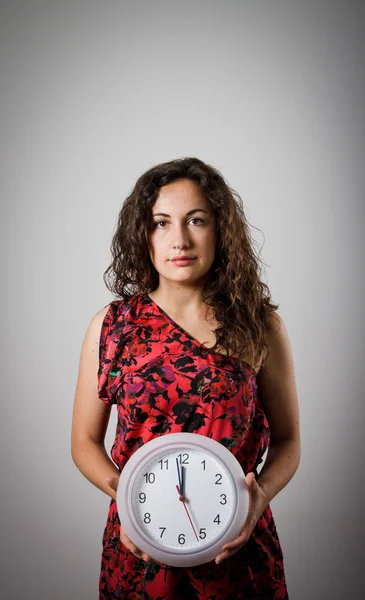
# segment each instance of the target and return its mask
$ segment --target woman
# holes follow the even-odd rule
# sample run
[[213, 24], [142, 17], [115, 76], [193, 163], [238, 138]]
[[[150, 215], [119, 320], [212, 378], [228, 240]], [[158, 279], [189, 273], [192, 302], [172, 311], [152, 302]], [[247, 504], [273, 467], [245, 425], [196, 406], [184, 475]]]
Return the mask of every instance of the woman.
[[[228, 187], [219, 171], [196, 158], [184, 158], [157, 165], [141, 176], [121, 209], [111, 248], [114, 259], [103, 276], [113, 272], [113, 283], [106, 286], [119, 296], [96, 314], [91, 321], [82, 347], [72, 426], [72, 455], [75, 463], [86, 478], [111, 497], [104, 535], [99, 584], [99, 600], [115, 598], [165, 600], [192, 599], [207, 600], [259, 598], [282, 600], [288, 599], [282, 551], [269, 503], [292, 478], [300, 462], [299, 414], [292, 355], [287, 330], [270, 299], [268, 287], [260, 281], [259, 262], [254, 252], [240, 197]], [[211, 437], [228, 448], [241, 464], [249, 491], [249, 509], [245, 524], [238, 538], [225, 545], [215, 560], [190, 568], [171, 567], [154, 561], [133, 544], [125, 533], [117, 512], [116, 491], [120, 472], [135, 450], [155, 437], [184, 430]], [[110, 460], [103, 446], [112, 404], [117, 404], [118, 422]], [[267, 458], [259, 474], [256, 469], [269, 446]]]

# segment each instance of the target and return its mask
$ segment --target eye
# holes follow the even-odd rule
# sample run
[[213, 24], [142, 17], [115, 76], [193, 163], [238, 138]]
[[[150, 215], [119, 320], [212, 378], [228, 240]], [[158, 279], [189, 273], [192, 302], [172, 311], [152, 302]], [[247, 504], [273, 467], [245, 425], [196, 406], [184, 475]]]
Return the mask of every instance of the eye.
[[199, 222], [204, 223], [204, 220], [200, 218], [194, 218], [190, 220], [195, 221], [201, 221]]
[[[204, 223], [204, 220], [200, 218], [193, 218], [189, 220], [192, 221], [199, 221], [200, 223]], [[161, 227], [156, 227], [161, 223], [166, 223], [166, 221], [160, 221], [158, 222], [154, 222], [154, 228], [161, 228]]]

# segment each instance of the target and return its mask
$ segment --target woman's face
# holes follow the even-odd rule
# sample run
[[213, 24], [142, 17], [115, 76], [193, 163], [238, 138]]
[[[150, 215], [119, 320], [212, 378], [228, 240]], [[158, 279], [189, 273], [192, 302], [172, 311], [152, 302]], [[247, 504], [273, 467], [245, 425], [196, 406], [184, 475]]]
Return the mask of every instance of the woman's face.
[[[176, 282], [194, 283], [198, 280], [202, 280], [207, 274], [214, 260], [216, 239], [216, 219], [214, 213], [207, 200], [203, 197], [197, 184], [190, 180], [183, 179], [164, 186], [160, 190], [156, 201], [152, 208], [152, 231], [149, 235], [148, 244], [151, 260], [160, 277]], [[194, 260], [184, 266], [178, 266], [172, 259], [182, 255], [194, 257]]]

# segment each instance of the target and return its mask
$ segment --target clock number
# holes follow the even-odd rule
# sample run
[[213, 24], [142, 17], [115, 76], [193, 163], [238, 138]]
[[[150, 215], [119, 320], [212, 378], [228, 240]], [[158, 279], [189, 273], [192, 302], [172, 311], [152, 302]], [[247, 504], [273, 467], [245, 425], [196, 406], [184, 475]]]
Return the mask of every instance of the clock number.
[[213, 522], [217, 522], [215, 523], [220, 524], [221, 520], [220, 522], [220, 518], [219, 513], [214, 520]]
[[179, 454], [178, 456], [180, 460], [180, 464], [189, 464], [188, 460], [189, 458], [189, 454], [187, 453], [183, 453], [185, 454]]
[[215, 484], [222, 485], [221, 483], [222, 475], [218, 473], [218, 474], [215, 475], [216, 479], [217, 478], [215, 482]]
[[150, 513], [146, 512], [144, 515], [144, 523], [150, 523], [151, 521], [151, 517]]
[[139, 501], [140, 503], [144, 503], [146, 500], [146, 494], [142, 492], [139, 495]]
[[222, 501], [220, 501], [220, 504], [225, 505], [227, 502], [227, 498], [225, 494], [221, 494], [220, 496], [222, 499]]
[[205, 534], [206, 528], [201, 528], [199, 532], [199, 537], [202, 539], [206, 538], [206, 532]]
[[162, 458], [159, 462], [159, 463], [161, 466], [161, 471], [164, 467], [164, 464], [167, 471], [168, 469], [168, 459], [164, 460]]
[[146, 480], [146, 483], [154, 483], [155, 479], [155, 474], [153, 473], [146, 473], [142, 476], [144, 476]]
[[184, 534], [180, 534], [178, 537], [178, 540], [179, 544], [183, 545], [184, 543], [185, 545], [185, 536]]
[[204, 459], [203, 461], [201, 461], [202, 466], [203, 464], [203, 470], [205, 470], [206, 466], [206, 462]]
[[163, 534], [166, 529], [166, 527], [159, 527], [160, 530], [162, 530], [160, 537], [161, 539], [163, 535]]

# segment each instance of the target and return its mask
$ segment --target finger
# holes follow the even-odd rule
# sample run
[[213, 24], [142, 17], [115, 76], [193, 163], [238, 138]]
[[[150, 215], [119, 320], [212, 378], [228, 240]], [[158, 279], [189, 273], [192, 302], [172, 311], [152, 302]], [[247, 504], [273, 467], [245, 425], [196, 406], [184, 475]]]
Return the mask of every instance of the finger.
[[136, 548], [137, 549], [132, 548], [128, 548], [129, 551], [136, 557], [141, 560], [143, 560], [143, 555], [141, 551]]
[[134, 544], [127, 538], [129, 540], [126, 543], [122, 542], [128, 550], [138, 558], [146, 561], [147, 562], [152, 560], [150, 556], [146, 553], [143, 552]]
[[142, 551], [139, 550], [133, 543], [129, 542], [126, 546], [133, 554], [138, 555], [141, 557], [142, 555]]
[[137, 548], [137, 547], [130, 539], [125, 533], [123, 528], [124, 527], [120, 526], [120, 538], [123, 545], [138, 558], [139, 558], [148, 562], [150, 561], [155, 562], [148, 554], [143, 552]]
[[155, 561], [148, 555], [139, 550], [135, 551], [132, 551], [132, 554], [137, 557], [137, 558], [146, 562], [150, 562], [155, 563], [157, 562]]
[[142, 554], [142, 553], [137, 547], [125, 534], [121, 533], [120, 538], [121, 541], [125, 548], [131, 552], [136, 555], [138, 554], [140, 558]]
[[230, 555], [230, 553], [228, 552], [224, 552], [218, 555], [217, 556], [215, 560], [216, 564], [218, 564], [229, 557]]
[[145, 560], [147, 562], [151, 562], [155, 564], [157, 564], [157, 561], [156, 561], [147, 554], [145, 552], [143, 555], [143, 560]]
[[225, 543], [221, 550], [228, 551], [235, 550], [246, 543], [247, 541], [247, 536], [245, 536], [247, 535], [241, 536], [234, 541], [226, 544]]
[[249, 472], [251, 473], [248, 473], [245, 479], [246, 479], [246, 484], [248, 481], [248, 484], [253, 486], [255, 484], [253, 483], [256, 479], [255, 474], [253, 472]]

